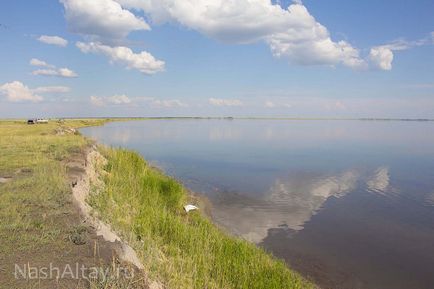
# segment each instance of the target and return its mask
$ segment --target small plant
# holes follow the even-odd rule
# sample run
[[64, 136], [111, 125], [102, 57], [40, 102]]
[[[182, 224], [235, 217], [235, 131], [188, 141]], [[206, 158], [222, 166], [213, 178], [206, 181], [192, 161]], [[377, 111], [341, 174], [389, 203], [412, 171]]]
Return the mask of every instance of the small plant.
[[69, 233], [69, 240], [76, 245], [82, 245], [86, 244], [87, 240], [87, 235], [88, 231], [87, 227], [81, 225], [73, 228]]

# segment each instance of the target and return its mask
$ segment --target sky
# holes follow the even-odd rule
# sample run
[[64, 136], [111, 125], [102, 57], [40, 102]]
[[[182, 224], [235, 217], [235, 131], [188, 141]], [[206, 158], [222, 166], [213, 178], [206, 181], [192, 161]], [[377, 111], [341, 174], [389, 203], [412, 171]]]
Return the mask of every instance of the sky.
[[402, 0], [366, 1], [272, 0], [47, 0], [31, 1], [16, 0], [2, 2], [0, 12], [0, 118], [140, 116], [343, 117], [434, 118], [434, 0], [406, 1]]

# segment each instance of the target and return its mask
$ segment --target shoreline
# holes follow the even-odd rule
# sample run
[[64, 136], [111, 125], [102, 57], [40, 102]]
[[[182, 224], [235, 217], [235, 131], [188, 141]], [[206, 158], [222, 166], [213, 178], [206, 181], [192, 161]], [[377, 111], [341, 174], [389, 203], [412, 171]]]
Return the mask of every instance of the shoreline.
[[[278, 274], [276, 276], [280, 276], [275, 281], [271, 275], [272, 280], [267, 281], [271, 284], [278, 280], [278, 285], [264, 285], [253, 284], [252, 281], [258, 283], [253, 276], [246, 278], [248, 276], [233, 276], [240, 279], [245, 278], [244, 283], [240, 284], [237, 282], [230, 284], [236, 280], [218, 280], [219, 279], [223, 279], [217, 276], [217, 280], [218, 283], [222, 282], [220, 286], [213, 285], [209, 288], [294, 288], [317, 288], [314, 285], [304, 280], [299, 274], [294, 272], [282, 261], [272, 256], [256, 245], [231, 234], [217, 224], [213, 222], [210, 212], [209, 204], [204, 206], [204, 203], [209, 203], [208, 199], [204, 200], [204, 197], [187, 189], [180, 181], [172, 177], [166, 175], [164, 171], [159, 168], [156, 168], [148, 164], [142, 156], [135, 152], [120, 148], [115, 148], [105, 147], [99, 147], [103, 149], [102, 153], [109, 162], [113, 159], [120, 159], [118, 165], [122, 165], [124, 159], [128, 159], [128, 162], [137, 163], [141, 169], [138, 169], [129, 171], [129, 167], [122, 167], [123, 170], [116, 172], [122, 174], [120, 187], [127, 184], [125, 178], [132, 178], [131, 174], [135, 175], [135, 172], [143, 170], [148, 171], [151, 179], [155, 177], [159, 180], [157, 183], [162, 182], [162, 184], [168, 183], [169, 188], [177, 188], [180, 192], [176, 192], [176, 189], [173, 192], [179, 200], [174, 200], [172, 196], [164, 196], [168, 198], [168, 203], [161, 204], [163, 211], [172, 216], [168, 216], [171, 220], [178, 219], [177, 221], [178, 226], [184, 227], [183, 232], [180, 236], [182, 240], [188, 239], [190, 234], [195, 234], [196, 226], [201, 223], [202, 225], [203, 234], [195, 236], [200, 240], [205, 238], [209, 241], [208, 237], [202, 235], [213, 234], [217, 240], [221, 239], [222, 244], [217, 246], [224, 246], [225, 242], [234, 243], [232, 246], [238, 246], [241, 251], [246, 250], [258, 258], [256, 266], [263, 266], [267, 267], [271, 266], [268, 270], [276, 271], [270, 275]], [[101, 216], [103, 221], [107, 222], [116, 232], [120, 233], [120, 236], [127, 236], [126, 242], [131, 243], [133, 248], [139, 253], [143, 261], [143, 255], [140, 251], [141, 244], [136, 241], [130, 229], [128, 229], [134, 222], [127, 224], [118, 221], [121, 219], [129, 219], [137, 217], [133, 214], [127, 214], [125, 210], [120, 210], [120, 212], [113, 212], [113, 209], [124, 206], [129, 208], [132, 212], [136, 211], [135, 206], [123, 201], [125, 198], [129, 198], [131, 203], [136, 204], [134, 200], [136, 197], [141, 199], [143, 196], [139, 194], [137, 196], [131, 197], [136, 193], [124, 188], [127, 192], [119, 192], [115, 189], [111, 190], [106, 188], [106, 190], [113, 191], [107, 195], [102, 192], [97, 193], [90, 202], [94, 204], [94, 208]], [[186, 279], [190, 280], [187, 284], [196, 283], [198, 284], [186, 286], [184, 284], [180, 286], [175, 285], [170, 281], [171, 277], [168, 278], [167, 276], [171, 274], [179, 274], [169, 269], [170, 273], [164, 270], [156, 270], [157, 272], [153, 272], [153, 268], [146, 267], [150, 265], [145, 264], [145, 268], [151, 271], [151, 279], [155, 279], [161, 281], [169, 288], [202, 288], [208, 284], [202, 280], [198, 282], [191, 276]], [[189, 203], [198, 204], [201, 209], [197, 212], [185, 213], [182, 208]], [[211, 244], [203, 247], [200, 252], [196, 252], [194, 248], [190, 253], [196, 258], [203, 258], [198, 255], [205, 253]], [[167, 240], [168, 244], [164, 242], [155, 248], [158, 251], [171, 243], [173, 240]], [[111, 207], [106, 203], [111, 203], [111, 200], [107, 201], [107, 198], [117, 199], [115, 207]], [[152, 243], [155, 240], [143, 240], [144, 237], [139, 233], [136, 232], [136, 236], [140, 236], [139, 241], [143, 242], [143, 241]], [[176, 258], [177, 260], [181, 256], [174, 256], [175, 258], [174, 264], [170, 264], [170, 267], [177, 266], [183, 267], [183, 265], [177, 264]], [[105, 176], [109, 176], [113, 174], [113, 171], [106, 171], [100, 174]], [[230, 255], [228, 260], [219, 265], [220, 266], [226, 267], [232, 257]], [[246, 267], [250, 267], [252, 262], [256, 262], [253, 259], [244, 265]], [[184, 279], [186, 276], [176, 276], [175, 280]], [[117, 193], [121, 195], [124, 193], [126, 196], [114, 196], [110, 194]], [[211, 259], [216, 258], [211, 256], [213, 254], [219, 254], [217, 253], [208, 253]], [[189, 270], [189, 265], [180, 270]], [[169, 253], [165, 252], [167, 258], [171, 258]], [[166, 280], [160, 280], [162, 275], [166, 277]], [[185, 244], [177, 244], [176, 247], [179, 246], [183, 247]], [[167, 264], [160, 264], [159, 266], [165, 267]], [[215, 264], [208, 264], [207, 267], [209, 266], [213, 267]], [[181, 254], [185, 259], [189, 256]], [[198, 265], [190, 264], [190, 266], [196, 267]], [[262, 275], [260, 267], [258, 273]], [[232, 256], [238, 258], [237, 254]], [[284, 280], [287, 281], [283, 283], [279, 283]], [[177, 230], [175, 226], [172, 230]], [[245, 267], [241, 269], [245, 272]], [[108, 167], [113, 167], [115, 166], [108, 165]], [[111, 183], [109, 179], [107, 183]], [[158, 206], [158, 204], [154, 204], [154, 206]], [[257, 267], [254, 271], [258, 271]], [[269, 275], [266, 279], [270, 279]], [[134, 183], [134, 180], [129, 182]], [[143, 210], [143, 207], [138, 210]], [[192, 263], [197, 262], [192, 260]], [[217, 265], [216, 269], [219, 270]], [[235, 284], [239, 284], [234, 287]], [[164, 223], [168, 221], [163, 221]]]
[[[0, 121], [0, 144], [4, 157], [0, 162], [0, 177], [8, 176], [8, 181], [0, 183], [0, 193], [3, 197], [0, 213], [4, 221], [0, 226], [0, 260], [6, 272], [13, 271], [13, 264], [21, 260], [43, 265], [54, 259], [60, 266], [80, 261], [87, 265], [109, 266], [116, 248], [101, 236], [101, 223], [90, 219], [96, 217], [108, 226], [109, 241], [120, 239], [134, 249], [138, 258], [129, 259], [140, 268], [143, 264], [144, 270], [139, 270], [138, 279], [131, 283], [115, 280], [105, 288], [249, 288], [286, 288], [303, 289], [316, 287], [275, 257], [253, 244], [225, 232], [210, 220], [206, 213], [206, 206], [201, 205], [201, 210], [185, 213], [183, 206], [195, 200], [201, 202], [200, 197], [190, 192], [178, 181], [168, 176], [162, 171], [152, 167], [136, 152], [99, 146], [98, 150], [108, 162], [96, 169], [104, 185], [96, 191], [93, 182], [88, 183], [91, 162], [86, 151], [93, 143], [75, 130], [87, 126], [100, 126], [115, 119], [87, 120], [52, 121], [48, 124], [29, 125], [16, 121]], [[77, 280], [61, 280], [62, 284], [75, 288], [90, 288], [85, 285], [72, 285]], [[14, 287], [17, 281], [10, 275], [4, 277], [5, 286]], [[52, 288], [53, 280], [36, 280], [44, 288]], [[29, 184], [28, 193], [24, 195], [22, 182]], [[10, 225], [15, 223], [18, 229], [11, 233]], [[35, 240], [29, 248], [26, 239]]]

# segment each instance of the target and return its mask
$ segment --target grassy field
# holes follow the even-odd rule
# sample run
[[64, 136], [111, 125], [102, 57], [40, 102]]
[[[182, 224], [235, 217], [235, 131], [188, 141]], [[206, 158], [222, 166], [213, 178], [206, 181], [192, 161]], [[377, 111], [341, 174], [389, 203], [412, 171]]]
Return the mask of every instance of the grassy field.
[[[66, 160], [71, 153], [78, 152], [89, 142], [79, 135], [71, 134], [60, 136], [55, 133], [60, 126], [57, 122], [43, 125], [27, 125], [22, 121], [0, 121], [0, 176], [8, 181], [0, 185], [0, 238], [1, 242], [0, 251], [1, 256], [13, 252], [26, 252], [33, 248], [50, 242], [58, 237], [60, 233], [58, 229], [54, 229], [50, 225], [56, 218], [55, 214], [59, 213], [58, 207], [69, 201], [68, 195], [70, 191], [65, 180], [66, 171], [61, 161]], [[68, 126], [79, 127], [89, 125], [97, 125], [104, 122], [100, 121], [79, 121], [69, 122]], [[32, 233], [37, 230], [37, 234]]]
[[[83, 227], [79, 214], [72, 201], [70, 185], [67, 181], [67, 161], [75, 156], [83, 153], [83, 149], [90, 144], [88, 140], [70, 130], [65, 134], [67, 127], [79, 127], [102, 124], [106, 120], [78, 120], [65, 123], [52, 122], [48, 124], [34, 125], [28, 125], [23, 121], [0, 121], [0, 281], [0, 288], [83, 288], [89, 286], [79, 280], [63, 280], [59, 282], [32, 280], [17, 280], [14, 275], [15, 264], [23, 268], [24, 264], [34, 267], [46, 266], [51, 263], [58, 267], [79, 262], [88, 266], [95, 266], [100, 264], [99, 256], [93, 255], [92, 248], [96, 243], [91, 242], [91, 237], [87, 227]], [[83, 235], [87, 240], [87, 244], [78, 246], [71, 241], [77, 232]]]
[[[89, 201], [101, 218], [111, 224], [138, 252], [152, 280], [158, 280], [170, 288], [314, 288], [311, 284], [286, 267], [284, 263], [275, 259], [257, 247], [242, 240], [231, 237], [216, 227], [199, 212], [185, 213], [182, 207], [190, 198], [185, 189], [177, 182], [151, 167], [135, 152], [101, 147], [100, 151], [108, 160], [107, 166], [100, 168], [105, 187], [94, 190]], [[0, 121], [0, 198], [0, 288], [53, 288], [51, 283], [44, 286], [40, 284], [17, 283], [12, 274], [13, 264], [29, 262], [36, 265], [53, 261], [58, 264], [74, 262], [78, 260], [92, 264], [96, 262], [90, 255], [92, 245], [89, 241], [87, 246], [77, 246], [71, 243], [71, 234], [82, 230], [78, 214], [71, 201], [71, 188], [67, 181], [67, 169], [65, 163], [76, 155], [82, 154], [90, 142], [80, 135], [72, 132], [62, 133], [70, 127], [81, 127], [102, 124], [108, 120], [69, 120], [64, 123], [52, 122], [42, 125], [27, 125], [20, 121]], [[133, 288], [127, 285], [92, 284], [93, 288]], [[71, 282], [55, 288], [82, 288], [85, 284]]]

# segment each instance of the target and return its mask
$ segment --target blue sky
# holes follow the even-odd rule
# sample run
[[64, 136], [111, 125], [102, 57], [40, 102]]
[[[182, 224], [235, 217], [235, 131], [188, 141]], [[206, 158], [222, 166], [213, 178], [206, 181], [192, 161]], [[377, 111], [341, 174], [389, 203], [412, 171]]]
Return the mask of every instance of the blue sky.
[[296, 1], [238, 0], [169, 0], [167, 7], [158, 0], [94, 0], [91, 5], [86, 0], [38, 1], [4, 1], [0, 10], [0, 117], [157, 116], [217, 116], [362, 117], [434, 117], [434, 2], [429, 0], [409, 1]]

